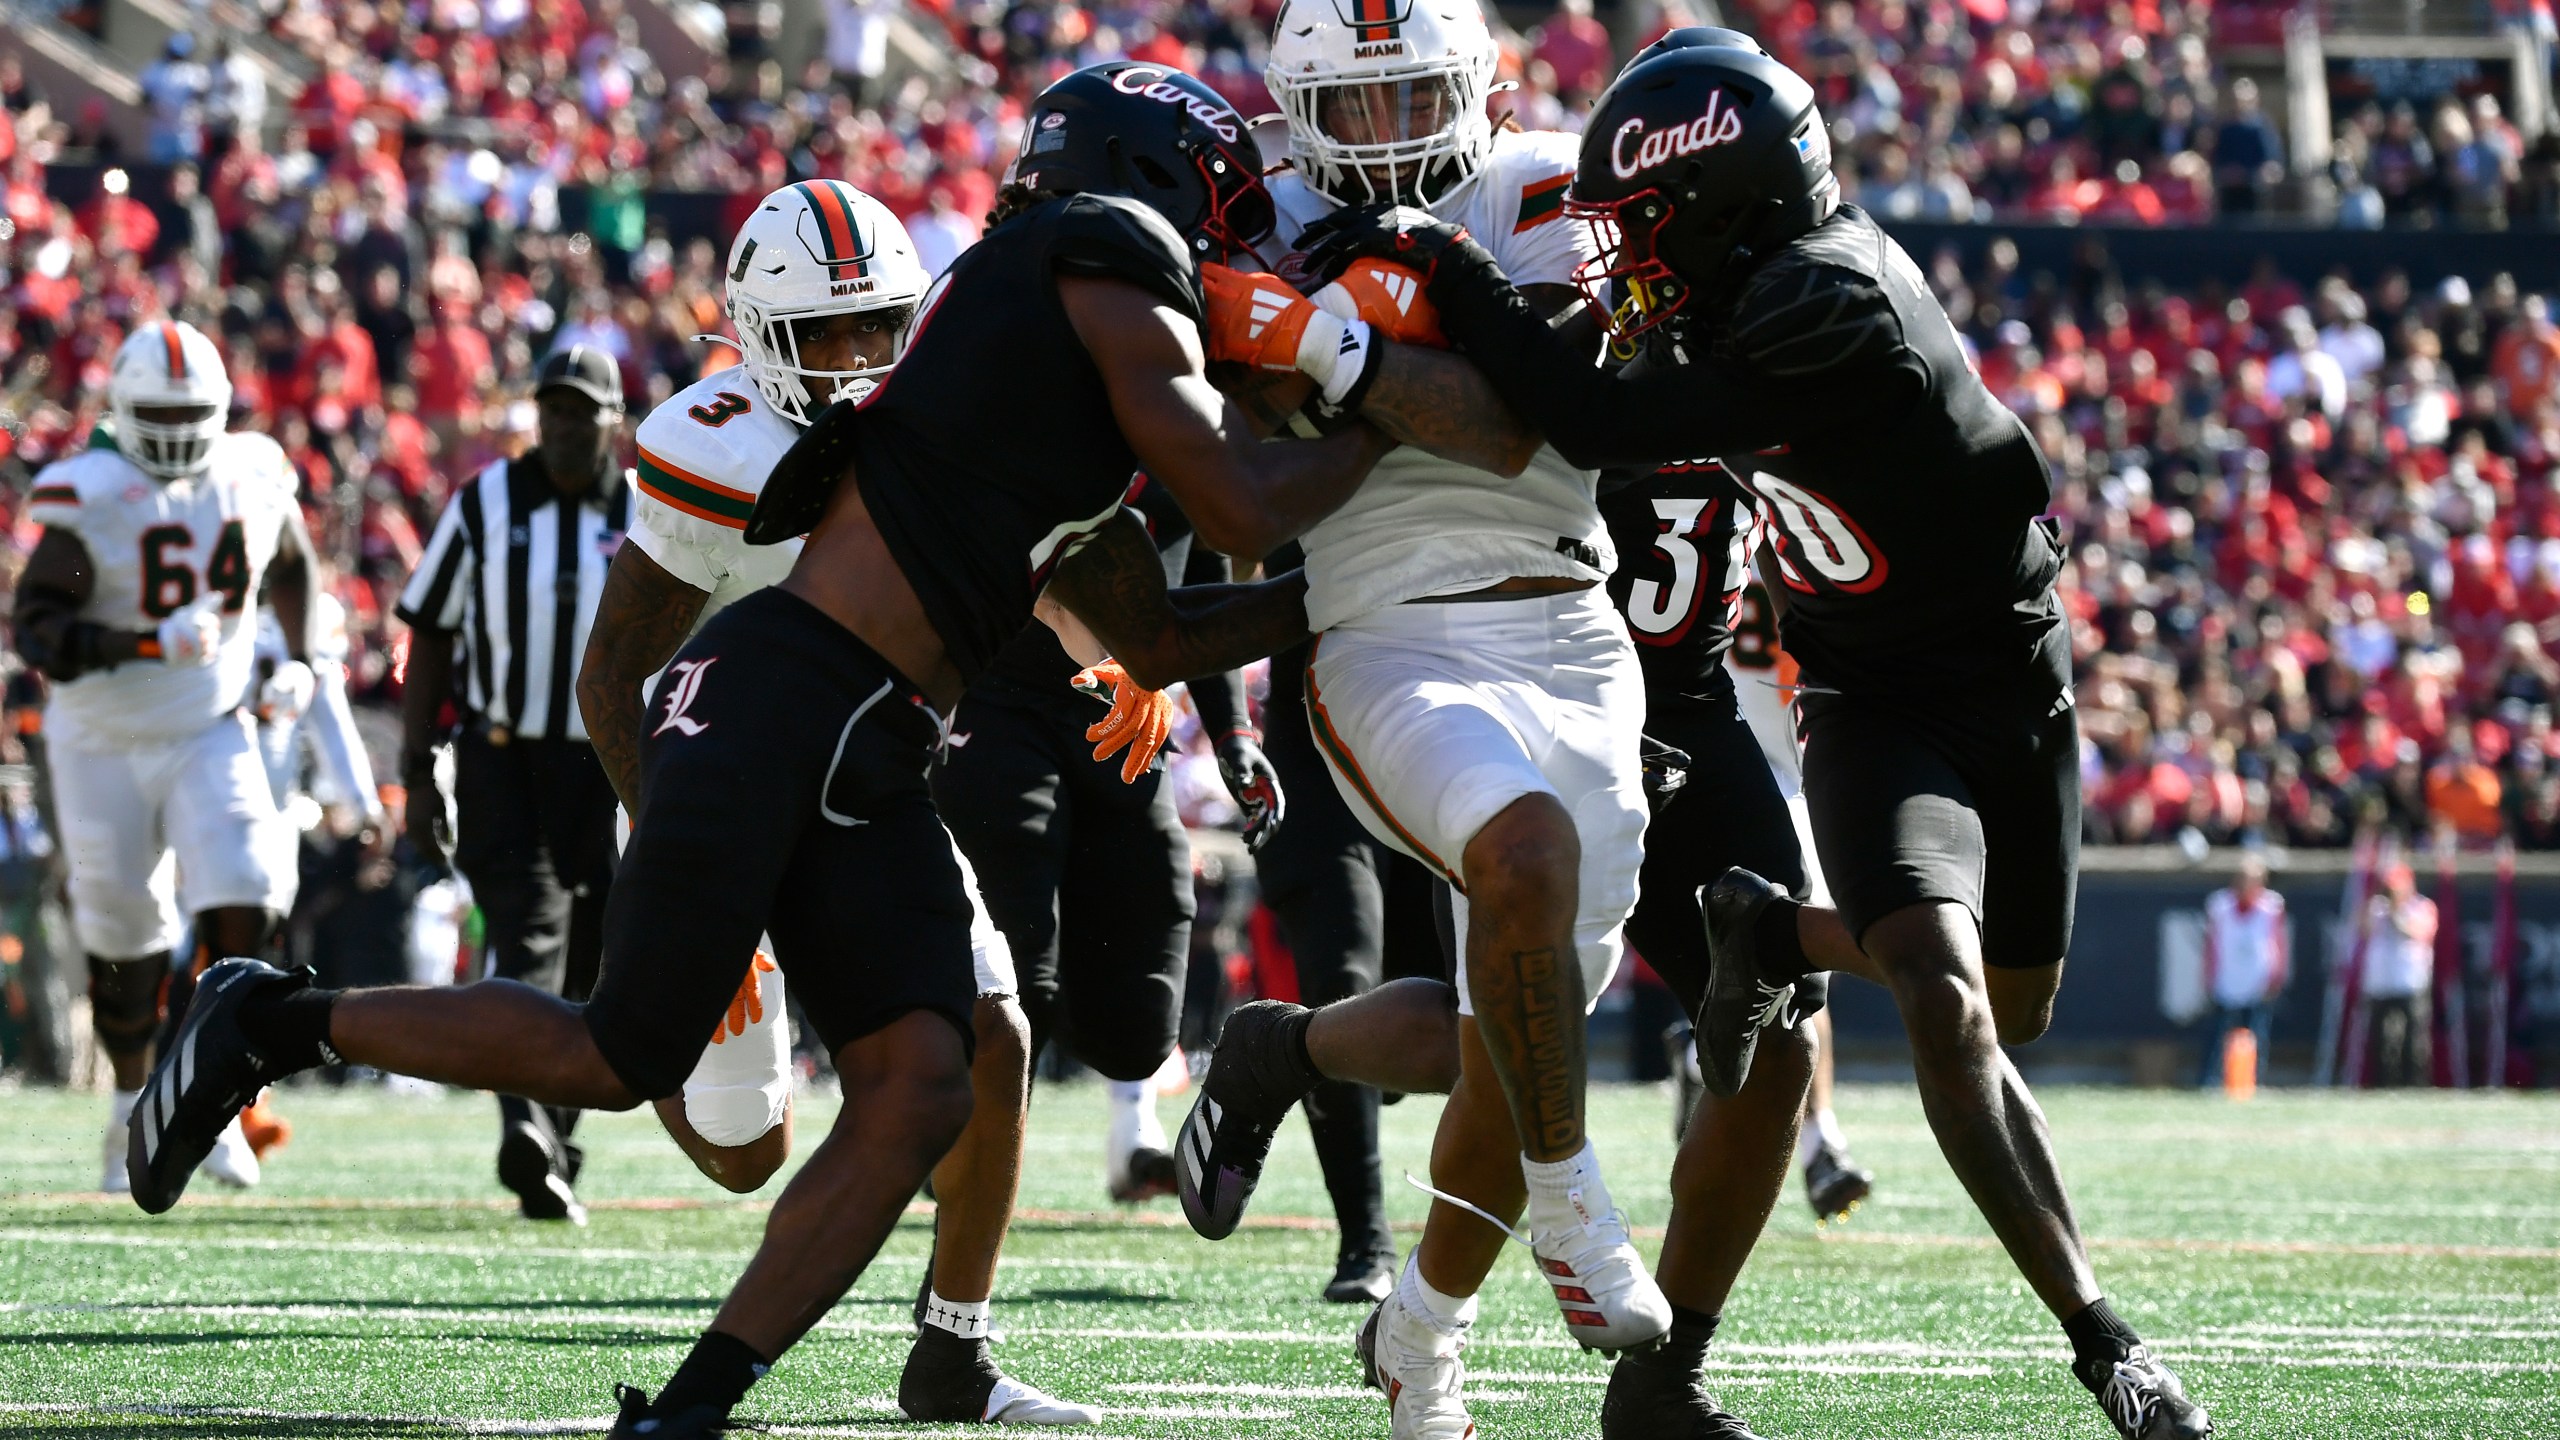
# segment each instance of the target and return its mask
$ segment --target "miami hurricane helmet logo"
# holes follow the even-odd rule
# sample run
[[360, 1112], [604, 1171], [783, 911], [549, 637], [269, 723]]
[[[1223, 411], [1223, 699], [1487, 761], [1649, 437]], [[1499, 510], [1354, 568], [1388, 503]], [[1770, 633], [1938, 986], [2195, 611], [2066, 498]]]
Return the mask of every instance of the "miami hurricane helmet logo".
[[1336, 10], [1343, 24], [1353, 29], [1354, 59], [1369, 59], [1402, 56], [1408, 48], [1401, 29], [1411, 13], [1411, 0], [1334, 0]]
[[816, 180], [793, 185], [807, 204], [795, 221], [796, 236], [814, 260], [826, 268], [832, 294], [841, 295], [866, 291], [872, 287], [871, 263], [874, 251], [873, 238], [865, 234], [856, 216], [853, 191], [844, 181]]

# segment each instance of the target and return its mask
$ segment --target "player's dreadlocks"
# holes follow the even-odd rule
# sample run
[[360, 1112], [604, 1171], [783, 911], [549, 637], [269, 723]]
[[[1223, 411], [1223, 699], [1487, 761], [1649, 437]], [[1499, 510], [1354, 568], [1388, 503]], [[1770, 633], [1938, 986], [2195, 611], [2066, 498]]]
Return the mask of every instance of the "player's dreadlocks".
[[986, 228], [991, 230], [1018, 215], [1050, 200], [1064, 198], [1064, 192], [1034, 188], [1019, 182], [1011, 182], [1001, 188], [984, 222]]

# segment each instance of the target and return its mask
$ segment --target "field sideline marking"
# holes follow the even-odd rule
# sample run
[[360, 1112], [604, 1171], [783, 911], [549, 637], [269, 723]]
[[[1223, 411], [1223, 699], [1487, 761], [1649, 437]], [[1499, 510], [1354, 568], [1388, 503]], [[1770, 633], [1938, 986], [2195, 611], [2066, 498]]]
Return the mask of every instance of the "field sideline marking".
[[[557, 1420], [490, 1420], [440, 1416], [403, 1416], [346, 1412], [297, 1412], [254, 1407], [96, 1403], [80, 1404], [0, 1401], [0, 1414], [39, 1415], [134, 1415], [177, 1419], [216, 1418], [267, 1420], [301, 1423], [376, 1424], [439, 1429], [465, 1434], [499, 1436], [596, 1435], [612, 1427], [613, 1415]], [[755, 1433], [790, 1436], [826, 1437], [830, 1440], [912, 1440], [942, 1431], [911, 1424], [888, 1429], [797, 1425], [749, 1421]], [[1137, 1440], [1128, 1436], [1089, 1434], [1081, 1440]]]

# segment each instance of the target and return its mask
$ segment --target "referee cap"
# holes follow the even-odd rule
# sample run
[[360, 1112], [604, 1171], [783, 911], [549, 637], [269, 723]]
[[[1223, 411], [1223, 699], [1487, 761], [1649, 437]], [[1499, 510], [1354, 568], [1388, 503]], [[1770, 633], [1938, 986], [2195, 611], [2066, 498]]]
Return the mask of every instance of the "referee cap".
[[624, 405], [624, 395], [618, 363], [610, 353], [590, 345], [575, 344], [555, 351], [542, 362], [537, 375], [536, 394], [555, 388], [569, 388], [584, 394], [603, 407], [618, 409]]

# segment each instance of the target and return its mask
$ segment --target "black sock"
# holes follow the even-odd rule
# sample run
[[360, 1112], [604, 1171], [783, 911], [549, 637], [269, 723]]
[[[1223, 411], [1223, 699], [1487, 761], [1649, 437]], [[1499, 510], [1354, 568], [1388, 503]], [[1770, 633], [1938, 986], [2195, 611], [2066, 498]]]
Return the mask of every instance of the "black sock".
[[238, 1017], [243, 1034], [268, 1062], [290, 1073], [339, 1062], [339, 1056], [330, 1042], [331, 1011], [343, 991], [304, 986], [286, 989], [276, 982], [269, 982], [274, 993], [253, 995], [243, 1002]]
[[1780, 897], [1768, 902], [1754, 920], [1754, 945], [1761, 976], [1774, 981], [1784, 982], [1800, 978], [1812, 969], [1803, 948], [1797, 921], [1804, 904], [1790, 898]]
[[1308, 1050], [1307, 1037], [1315, 1011], [1311, 1009], [1302, 1009], [1282, 1017], [1277, 1025], [1281, 1043], [1278, 1048], [1279, 1058], [1295, 1069], [1301, 1095], [1314, 1089], [1325, 1078], [1315, 1065]]
[[2100, 1391], [2110, 1376], [2113, 1365], [2141, 1342], [2137, 1334], [2111, 1310], [2104, 1298], [2093, 1301], [2061, 1324], [2074, 1349], [2073, 1371], [2093, 1392]]
[[1665, 1340], [1657, 1349], [1639, 1358], [1646, 1364], [1656, 1365], [1689, 1375], [1702, 1374], [1705, 1355], [1721, 1320], [1720, 1312], [1711, 1314], [1674, 1304], [1672, 1308], [1673, 1322]]
[[652, 1407], [652, 1414], [672, 1417], [695, 1405], [715, 1407], [724, 1418], [757, 1379], [768, 1371], [771, 1364], [740, 1340], [717, 1331], [706, 1331], [660, 1392]]

